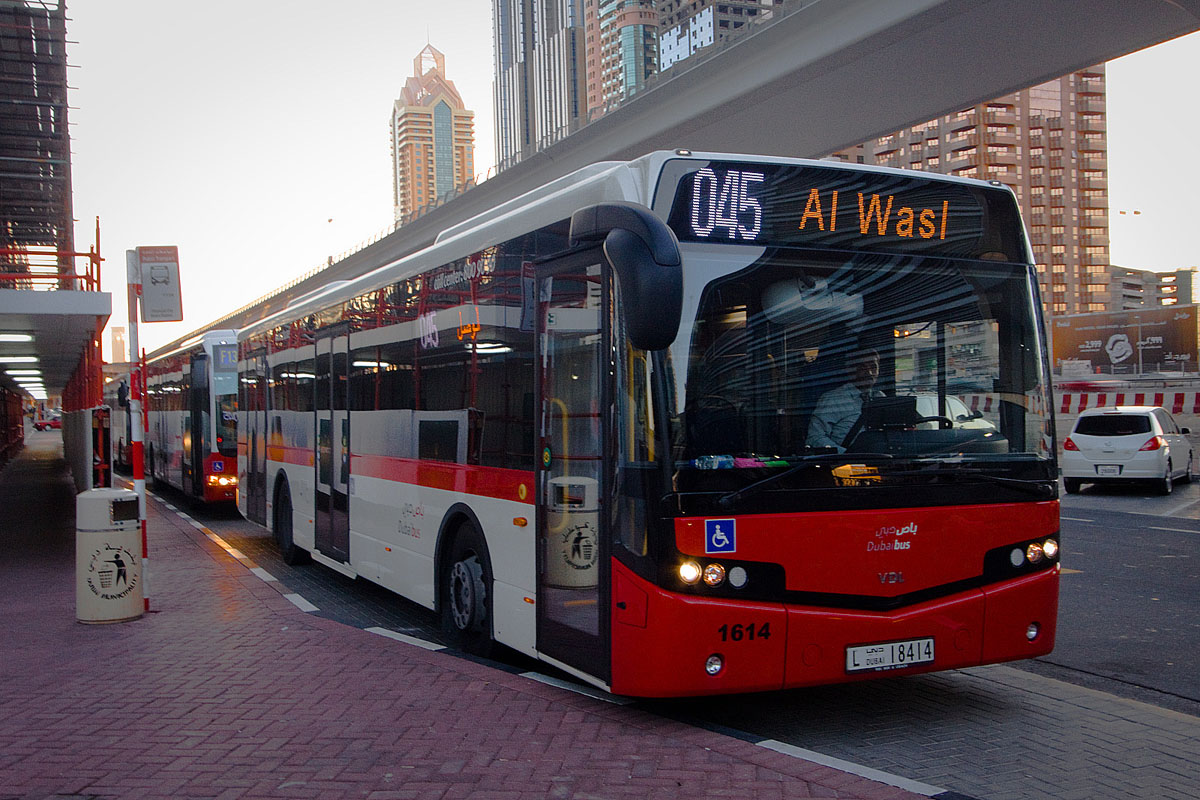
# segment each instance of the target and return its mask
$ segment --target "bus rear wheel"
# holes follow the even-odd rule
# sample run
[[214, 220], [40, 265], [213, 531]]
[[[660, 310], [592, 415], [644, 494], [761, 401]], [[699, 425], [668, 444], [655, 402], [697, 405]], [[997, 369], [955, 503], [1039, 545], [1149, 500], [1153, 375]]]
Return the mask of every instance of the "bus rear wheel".
[[274, 534], [284, 563], [290, 565], [298, 565], [308, 562], [308, 553], [296, 545], [293, 538], [293, 515], [289, 489], [285, 485], [279, 490], [274, 507]]
[[455, 534], [443, 566], [441, 607], [442, 627], [455, 647], [473, 655], [488, 656], [493, 652], [492, 626], [491, 569], [481, 537], [470, 524], [463, 524]]

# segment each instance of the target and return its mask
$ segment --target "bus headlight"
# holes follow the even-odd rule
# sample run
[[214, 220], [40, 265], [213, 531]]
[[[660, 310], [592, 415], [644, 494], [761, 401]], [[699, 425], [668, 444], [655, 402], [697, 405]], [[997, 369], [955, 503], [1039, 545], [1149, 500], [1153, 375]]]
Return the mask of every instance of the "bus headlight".
[[1040, 563], [1044, 557], [1043, 545], [1035, 542], [1029, 545], [1026, 549], [1025, 555], [1029, 562], [1033, 564]]
[[711, 563], [704, 568], [703, 575], [704, 582], [711, 587], [715, 587], [721, 584], [725, 580], [726, 572], [724, 566], [719, 563]]
[[234, 487], [238, 485], [238, 477], [230, 475], [208, 475], [207, 480], [208, 486], [230, 487]]
[[1059, 549], [1057, 541], [1054, 539], [1048, 539], [1043, 543], [1042, 547], [1045, 557], [1050, 560], [1056, 559], [1058, 555]]
[[695, 561], [687, 561], [679, 566], [679, 578], [686, 584], [691, 585], [697, 583], [701, 576], [701, 568]]

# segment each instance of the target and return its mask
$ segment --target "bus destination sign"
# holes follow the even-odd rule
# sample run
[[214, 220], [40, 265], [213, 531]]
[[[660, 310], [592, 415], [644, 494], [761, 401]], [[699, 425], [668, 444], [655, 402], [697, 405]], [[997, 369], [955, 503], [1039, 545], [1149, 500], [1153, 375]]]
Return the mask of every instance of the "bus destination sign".
[[1007, 192], [928, 178], [923, 176], [808, 166], [722, 162], [678, 161], [669, 163], [664, 179], [671, 171], [678, 175], [668, 223], [681, 241], [739, 244], [811, 246], [856, 250], [878, 250], [974, 257], [1002, 252], [1008, 260], [1020, 260], [1022, 235], [1012, 198]]

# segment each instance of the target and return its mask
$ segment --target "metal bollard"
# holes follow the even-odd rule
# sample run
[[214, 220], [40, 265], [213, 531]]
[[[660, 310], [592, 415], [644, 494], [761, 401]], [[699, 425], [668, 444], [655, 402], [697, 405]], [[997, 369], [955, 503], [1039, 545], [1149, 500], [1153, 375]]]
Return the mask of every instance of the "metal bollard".
[[144, 612], [143, 590], [141, 577], [142, 549], [138, 498], [136, 493], [128, 489], [98, 488], [80, 493], [77, 497], [76, 526], [77, 531], [76, 550], [77, 581], [76, 586], [77, 621], [84, 623], [105, 623], [126, 621], [139, 618]]

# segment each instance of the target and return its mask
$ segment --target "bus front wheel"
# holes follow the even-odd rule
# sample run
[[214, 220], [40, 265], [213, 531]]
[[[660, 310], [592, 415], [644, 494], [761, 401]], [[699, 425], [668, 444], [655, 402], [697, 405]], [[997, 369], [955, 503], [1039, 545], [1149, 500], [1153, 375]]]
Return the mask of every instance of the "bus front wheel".
[[457, 648], [474, 655], [489, 656], [494, 648], [491, 632], [491, 571], [481, 537], [470, 524], [463, 524], [455, 535], [443, 565], [441, 611], [443, 629]]

